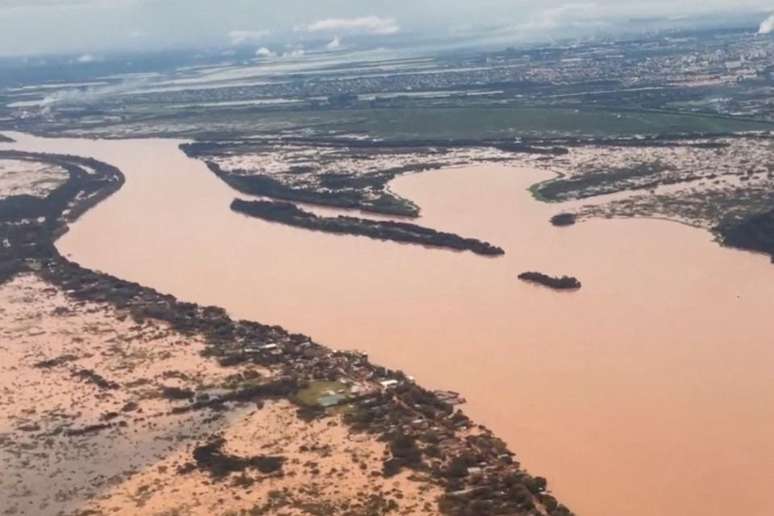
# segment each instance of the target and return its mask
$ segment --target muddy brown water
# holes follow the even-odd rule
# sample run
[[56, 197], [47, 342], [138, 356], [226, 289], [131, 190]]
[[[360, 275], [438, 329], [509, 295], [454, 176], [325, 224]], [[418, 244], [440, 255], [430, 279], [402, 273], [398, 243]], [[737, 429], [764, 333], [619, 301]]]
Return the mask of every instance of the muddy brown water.
[[[561, 208], [533, 201], [526, 188], [550, 176], [535, 170], [490, 166], [443, 170], [399, 178], [391, 187], [423, 207], [421, 224], [487, 240], [506, 248], [507, 256], [494, 259], [463, 253], [311, 232], [232, 214], [228, 205], [237, 195], [198, 162], [189, 159], [169, 140], [94, 141], [41, 139], [14, 134], [20, 142], [6, 147], [92, 156], [120, 167], [128, 179], [122, 190], [86, 214], [57, 244], [61, 252], [83, 265], [174, 294], [181, 299], [222, 306], [238, 317], [276, 324], [305, 333], [334, 348], [366, 350], [375, 362], [406, 371], [427, 387], [459, 390], [468, 400], [465, 411], [505, 439], [530, 471], [547, 477], [555, 495], [581, 515], [771, 515], [774, 511], [770, 486], [774, 479], [774, 288], [774, 267], [766, 257], [720, 248], [706, 232], [669, 222], [650, 220], [597, 220], [560, 230], [546, 221]], [[577, 293], [560, 293], [518, 282], [516, 275], [527, 270], [578, 276], [585, 286]]]

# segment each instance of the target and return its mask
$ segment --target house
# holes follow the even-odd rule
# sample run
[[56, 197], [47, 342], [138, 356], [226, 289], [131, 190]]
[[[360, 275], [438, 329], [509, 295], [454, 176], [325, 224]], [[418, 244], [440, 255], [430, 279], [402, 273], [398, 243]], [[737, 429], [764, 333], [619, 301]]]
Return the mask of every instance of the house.
[[388, 380], [384, 380], [379, 382], [383, 389], [389, 389], [395, 387], [399, 385], [399, 381], [394, 379], [390, 379]]

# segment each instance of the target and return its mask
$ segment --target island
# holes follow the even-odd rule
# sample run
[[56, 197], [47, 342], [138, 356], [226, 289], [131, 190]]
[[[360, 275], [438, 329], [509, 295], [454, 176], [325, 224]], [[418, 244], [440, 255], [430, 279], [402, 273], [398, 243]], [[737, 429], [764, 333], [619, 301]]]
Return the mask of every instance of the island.
[[518, 276], [519, 279], [526, 282], [534, 283], [551, 288], [555, 290], [579, 290], [583, 284], [576, 278], [568, 276], [554, 277], [538, 272], [524, 272]]
[[302, 209], [291, 203], [276, 201], [247, 201], [236, 198], [231, 205], [231, 209], [242, 214], [292, 226], [331, 233], [364, 236], [374, 239], [424, 245], [462, 251], [470, 251], [476, 254], [488, 256], [497, 256], [505, 254], [503, 249], [486, 242], [471, 238], [464, 238], [452, 233], [441, 232], [413, 224], [393, 221], [379, 221], [348, 216], [322, 217]]
[[554, 216], [550, 219], [551, 224], [558, 227], [562, 227], [574, 225], [576, 223], [577, 217], [575, 214], [569, 213], [561, 213]]

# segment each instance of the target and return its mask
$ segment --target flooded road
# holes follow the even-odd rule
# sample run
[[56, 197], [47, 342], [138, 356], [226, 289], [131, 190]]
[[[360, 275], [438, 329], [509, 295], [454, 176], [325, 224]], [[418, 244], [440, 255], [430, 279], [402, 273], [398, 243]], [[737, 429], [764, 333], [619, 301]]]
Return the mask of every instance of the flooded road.
[[[549, 177], [541, 171], [494, 166], [436, 171], [397, 179], [391, 189], [417, 202], [424, 209], [419, 224], [485, 240], [506, 249], [506, 257], [496, 258], [305, 231], [241, 216], [228, 210], [237, 195], [198, 162], [187, 158], [173, 141], [151, 140], [115, 141], [48, 140], [16, 135], [20, 143], [0, 147], [91, 156], [119, 167], [127, 177], [125, 188], [86, 214], [57, 244], [61, 252], [79, 263], [195, 302], [224, 306], [234, 316], [275, 324], [310, 335], [332, 348], [365, 350], [376, 363], [402, 369], [427, 387], [460, 390], [468, 400], [465, 411], [506, 440], [530, 472], [547, 477], [555, 494], [580, 515], [771, 515], [774, 474], [774, 366], [774, 268], [766, 257], [723, 249], [705, 232], [668, 222], [648, 220], [592, 221], [568, 228], [553, 228], [547, 220], [562, 208], [533, 201], [526, 188]], [[585, 286], [578, 293], [560, 293], [518, 282], [516, 275], [528, 270], [577, 276]]]

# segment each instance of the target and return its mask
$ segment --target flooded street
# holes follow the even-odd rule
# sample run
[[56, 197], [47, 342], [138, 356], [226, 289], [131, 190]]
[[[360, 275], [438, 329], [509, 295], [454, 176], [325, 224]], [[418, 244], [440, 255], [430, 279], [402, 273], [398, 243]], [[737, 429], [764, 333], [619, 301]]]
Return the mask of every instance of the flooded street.
[[[651, 220], [596, 220], [568, 228], [553, 228], [547, 220], [562, 208], [534, 202], [526, 188], [549, 177], [545, 172], [492, 165], [439, 171], [399, 178], [390, 187], [422, 207], [421, 225], [486, 240], [505, 249], [506, 256], [497, 258], [307, 231], [237, 215], [228, 206], [237, 195], [200, 162], [187, 158], [172, 140], [89, 141], [40, 139], [17, 134], [18, 144], [0, 144], [1, 148], [91, 156], [121, 168], [128, 180], [119, 192], [87, 213], [57, 244], [60, 251], [77, 263], [199, 303], [222, 306], [234, 315], [308, 334], [332, 348], [366, 350], [374, 362], [404, 370], [425, 387], [453, 389], [466, 396], [465, 412], [506, 440], [530, 472], [547, 477], [557, 497], [580, 515], [769, 515], [774, 474], [774, 356], [774, 267], [766, 257], [720, 248], [708, 233], [673, 223]], [[579, 277], [584, 287], [577, 293], [560, 293], [519, 282], [515, 276], [527, 270]]]

